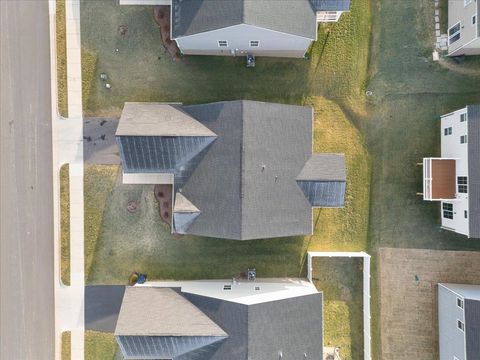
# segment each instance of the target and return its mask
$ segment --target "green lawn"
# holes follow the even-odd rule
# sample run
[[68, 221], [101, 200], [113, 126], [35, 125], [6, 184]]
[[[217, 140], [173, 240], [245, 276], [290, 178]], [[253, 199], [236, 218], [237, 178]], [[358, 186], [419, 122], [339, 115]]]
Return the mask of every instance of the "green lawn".
[[117, 166], [105, 166], [85, 165], [84, 170], [84, 210], [85, 216], [84, 221], [85, 245], [85, 279], [87, 280], [91, 271], [91, 267], [97, 244], [97, 239], [101, 230], [103, 219], [103, 214], [108, 197], [116, 181], [119, 170]]
[[66, 45], [66, 36], [65, 13], [65, 0], [56, 0], [56, 47], [57, 55], [56, 59], [57, 63], [57, 82], [58, 110], [61, 116], [68, 117], [68, 104], [67, 81]]
[[[92, 93], [83, 110], [89, 115], [118, 114], [125, 101], [180, 101], [186, 103], [198, 103], [239, 98], [294, 103], [302, 102], [305, 97], [311, 95], [342, 98], [346, 101], [352, 97], [361, 94], [366, 80], [370, 23], [369, 0], [354, 0], [351, 13], [343, 14], [341, 23], [319, 27], [319, 41], [312, 47], [311, 60], [291, 59], [259, 58], [255, 69], [246, 69], [244, 58], [190, 56], [174, 63], [162, 47], [159, 32], [153, 20], [151, 7], [131, 6], [118, 6], [112, 0], [97, 1], [81, 1], [82, 46], [97, 55], [95, 75], [92, 85]], [[98, 76], [102, 72], [106, 73], [112, 86], [109, 91]], [[128, 34], [123, 37], [117, 31], [120, 25], [128, 25]], [[353, 56], [358, 60], [346, 67], [341, 65]], [[327, 28], [331, 30], [327, 40], [326, 32]]]
[[324, 294], [324, 346], [333, 346], [341, 348], [340, 354], [343, 360], [359, 359], [363, 359], [363, 291], [362, 282], [363, 276], [362, 259], [354, 258], [315, 258], [313, 261], [313, 281], [317, 288], [322, 290]]
[[120, 352], [116, 341], [113, 335], [114, 334], [92, 331], [86, 331], [84, 336], [85, 342], [84, 344], [85, 348], [85, 360], [119, 360], [123, 359]]
[[70, 213], [69, 170], [69, 164], [64, 164], [60, 170], [60, 198], [61, 240], [61, 280], [63, 284], [70, 285]]

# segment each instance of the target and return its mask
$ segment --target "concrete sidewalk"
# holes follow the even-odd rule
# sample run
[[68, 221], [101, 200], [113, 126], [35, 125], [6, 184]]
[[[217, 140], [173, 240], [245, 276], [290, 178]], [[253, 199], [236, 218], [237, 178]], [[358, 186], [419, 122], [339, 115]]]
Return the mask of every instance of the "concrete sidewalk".
[[[83, 187], [83, 130], [82, 107], [81, 52], [80, 29], [80, 0], [66, 0], [67, 78], [69, 119], [62, 118], [58, 113], [57, 104], [56, 53], [55, 0], [49, 0], [52, 72], [52, 95], [53, 113], [57, 115], [53, 120], [52, 132], [53, 142], [54, 193], [55, 253], [55, 358], [60, 360], [61, 354], [61, 332], [66, 331], [71, 331], [71, 360], [84, 360], [84, 210]], [[59, 174], [61, 165], [69, 163], [70, 197], [70, 287], [62, 284], [60, 274], [60, 195]]]

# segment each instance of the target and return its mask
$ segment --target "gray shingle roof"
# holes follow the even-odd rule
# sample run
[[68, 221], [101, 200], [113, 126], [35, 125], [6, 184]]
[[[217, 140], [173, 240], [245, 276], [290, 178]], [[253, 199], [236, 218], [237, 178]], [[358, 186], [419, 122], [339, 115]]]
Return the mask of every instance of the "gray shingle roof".
[[475, 238], [480, 238], [480, 105], [467, 106], [468, 116], [468, 168], [469, 215], [469, 236]]
[[297, 178], [297, 184], [302, 190], [312, 206], [319, 207], [343, 207], [344, 203], [346, 184], [345, 161], [344, 156], [340, 154], [312, 154]]
[[216, 134], [182, 111], [180, 106], [175, 104], [153, 103], [140, 103], [126, 102], [124, 106], [116, 132], [116, 136], [201, 136], [215, 137]]
[[341, 154], [313, 154], [306, 163], [299, 175], [297, 176], [297, 180], [310, 181], [346, 181], [345, 162], [344, 156]]
[[316, 17], [309, 0], [296, 0], [290, 1], [278, 0], [172, 0], [172, 7], [172, 37], [176, 38], [219, 29], [243, 23], [312, 39], [316, 39]]
[[305, 352], [308, 359], [320, 359], [323, 349], [323, 302], [322, 293], [257, 304], [249, 306], [245, 305], [191, 294], [182, 294], [229, 334], [229, 338], [222, 342], [217, 351], [204, 360], [243, 360], [247, 359], [264, 360], [277, 359], [280, 351], [285, 359], [303, 359]]
[[[163, 116], [159, 108], [171, 113], [172, 108], [167, 106], [140, 107], [142, 118], [159, 119], [160, 125], [148, 121], [148, 127], [152, 132], [145, 136], [117, 136], [124, 172], [153, 172], [174, 173], [176, 192], [182, 190], [181, 200], [189, 201], [189, 209], [198, 211], [193, 215], [180, 213], [181, 201], [175, 205], [174, 216], [179, 232], [204, 236], [245, 240], [310, 234], [312, 229], [312, 206], [343, 206], [345, 183], [345, 173], [343, 156], [334, 154], [312, 155], [312, 131], [313, 113], [310, 107], [248, 101], [231, 101], [208, 104], [175, 107], [172, 125], [168, 124], [168, 116]], [[183, 131], [179, 122], [184, 121], [206, 136], [163, 136], [173, 128], [178, 134]], [[307, 191], [296, 180], [300, 173], [300, 178], [313, 180], [315, 189]], [[138, 122], [133, 112], [128, 116], [133, 123]], [[146, 114], [143, 109], [152, 109], [156, 116]], [[219, 134], [212, 137], [206, 134]], [[314, 194], [313, 201], [310, 193]]]
[[465, 299], [465, 331], [466, 353], [466, 359], [480, 359], [480, 300]]
[[182, 189], [183, 194], [200, 209], [201, 214], [189, 228], [188, 233], [206, 236], [234, 239], [251, 239], [310, 234], [312, 226], [312, 215], [311, 206], [294, 180], [312, 154], [312, 108], [305, 107], [248, 101], [234, 101], [201, 105], [185, 106], [184, 110], [219, 135]]
[[312, 6], [315, 11], [348, 11], [350, 8], [350, 0], [310, 0]]
[[[145, 336], [216, 336], [225, 337], [227, 335], [219, 326], [192, 304], [172, 289], [168, 288], [142, 287], [127, 287], [125, 291], [120, 312], [118, 318], [115, 331], [115, 335], [121, 335], [130, 336], [134, 335]], [[161, 306], [152, 306], [152, 304], [161, 304]]]

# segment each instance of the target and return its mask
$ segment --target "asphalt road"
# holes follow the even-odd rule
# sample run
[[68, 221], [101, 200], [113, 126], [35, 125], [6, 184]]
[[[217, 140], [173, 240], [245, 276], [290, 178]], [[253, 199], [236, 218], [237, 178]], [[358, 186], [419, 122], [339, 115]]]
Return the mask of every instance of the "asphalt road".
[[0, 358], [12, 360], [47, 360], [54, 359], [54, 329], [53, 214], [51, 113], [49, 27], [48, 4], [46, 0], [21, 1], [0, 1], [0, 186], [0, 344]]

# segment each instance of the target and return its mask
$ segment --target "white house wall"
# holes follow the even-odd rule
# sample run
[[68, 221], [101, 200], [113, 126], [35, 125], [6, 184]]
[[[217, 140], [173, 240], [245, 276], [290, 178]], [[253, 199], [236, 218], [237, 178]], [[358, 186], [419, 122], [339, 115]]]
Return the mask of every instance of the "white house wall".
[[[248, 53], [257, 56], [294, 57], [300, 58], [304, 56], [313, 39], [310, 39], [244, 24], [241, 24], [225, 28], [177, 38], [175, 39], [182, 53], [193, 55], [212, 55], [235, 56], [244, 56]], [[229, 43], [227, 47], [218, 47], [218, 40], [225, 40]], [[259, 41], [259, 47], [250, 47], [250, 40]]]
[[[135, 285], [138, 286], [171, 287], [176, 288], [180, 287], [182, 292], [204, 296], [238, 303], [246, 305], [250, 305], [314, 294], [319, 293], [312, 283], [298, 279], [260, 279], [258, 278], [254, 281], [247, 281], [243, 280], [239, 281], [231, 279], [221, 280], [210, 280], [173, 282], [160, 282], [150, 281], [144, 285]], [[230, 290], [225, 290], [223, 286], [229, 286]]]
[[[463, 135], [467, 135], [468, 131], [468, 121], [460, 122], [460, 114], [466, 114], [467, 109], [465, 108], [446, 115], [441, 117], [441, 154], [442, 158], [451, 158], [456, 159], [456, 177], [461, 176], [468, 176], [468, 143], [460, 144], [460, 138]], [[453, 219], [447, 219], [443, 217], [443, 201], [440, 210], [442, 213], [442, 226], [464, 235], [469, 235], [468, 206], [468, 194], [458, 193], [458, 186], [456, 186], [456, 200], [446, 202], [453, 204]], [[452, 127], [452, 135], [444, 135], [444, 129]], [[467, 218], [465, 218], [464, 211], [467, 211]]]
[[[480, 42], [471, 42], [477, 38], [478, 23], [477, 4], [477, 0], [472, 0], [470, 4], [464, 6], [464, 0], [449, 0], [448, 7], [448, 29], [449, 29], [460, 21], [461, 35], [460, 39], [450, 45], [448, 49], [449, 55], [457, 56], [458, 55], [475, 55], [475, 47], [478, 55], [480, 52]], [[472, 24], [472, 17], [477, 13], [477, 23]], [[466, 54], [467, 51], [470, 54]]]
[[457, 327], [457, 319], [461, 321], [465, 324], [464, 314], [464, 310], [457, 306], [457, 298], [463, 299], [463, 297], [453, 292], [449, 289], [440, 284], [438, 286], [438, 303], [439, 349], [439, 356], [440, 360], [454, 360], [454, 356], [458, 359], [465, 359], [465, 333]]

